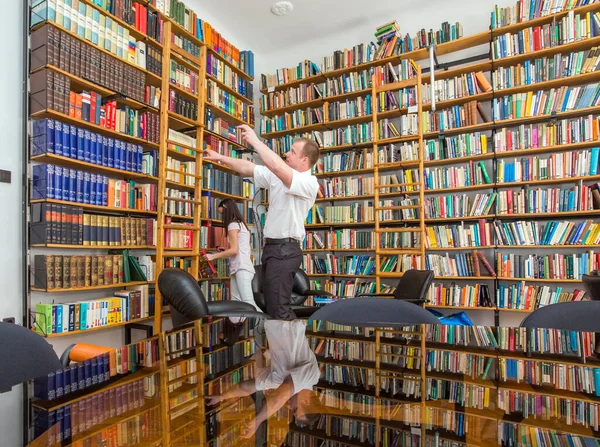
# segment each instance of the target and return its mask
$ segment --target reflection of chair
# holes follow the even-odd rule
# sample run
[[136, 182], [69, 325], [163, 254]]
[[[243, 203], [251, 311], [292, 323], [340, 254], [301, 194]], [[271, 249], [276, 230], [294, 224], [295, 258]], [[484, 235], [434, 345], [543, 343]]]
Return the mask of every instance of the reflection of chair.
[[157, 284], [160, 292], [165, 298], [169, 304], [173, 326], [178, 327], [193, 321], [207, 316], [222, 317], [246, 317], [269, 318], [266, 314], [257, 312], [253, 306], [247, 303], [236, 301], [223, 301], [207, 302], [197, 281], [192, 275], [180, 269], [174, 268], [167, 268], [160, 273]]
[[524, 319], [521, 324], [521, 327], [532, 328], [546, 328], [575, 331], [588, 332], [600, 332], [600, 301], [578, 301], [574, 302], [567, 302], [554, 304], [542, 307], [536, 310]]
[[358, 296], [363, 297], [367, 296], [376, 297], [392, 297], [397, 300], [412, 302], [416, 304], [423, 304], [427, 302], [426, 296], [430, 285], [434, 277], [434, 272], [431, 270], [421, 270], [411, 269], [404, 272], [397, 285], [394, 294], [363, 294]]
[[61, 368], [61, 364], [51, 345], [42, 337], [31, 330], [12, 323], [0, 323], [0, 378], [0, 393], [8, 391], [14, 386], [55, 371]]
[[440, 324], [438, 319], [427, 310], [415, 304], [406, 301], [381, 298], [367, 297], [362, 298], [357, 297], [338, 300], [319, 309], [312, 315], [311, 320], [320, 320], [343, 325], [363, 327], [400, 327], [421, 324]]
[[600, 300], [600, 270], [596, 270], [591, 272], [588, 276], [587, 274], [582, 275], [582, 281], [588, 292], [591, 300], [595, 300], [596, 301]]
[[114, 348], [105, 347], [82, 343], [73, 344], [66, 348], [60, 358], [61, 363], [63, 367], [69, 366], [70, 362], [82, 362], [112, 350]]
[[[299, 268], [294, 277], [291, 299], [291, 305], [292, 309], [298, 318], [306, 318], [311, 316], [320, 307], [314, 306], [303, 306], [304, 302], [311, 296], [332, 296], [328, 292], [310, 289], [310, 280], [306, 273]], [[263, 269], [262, 265], [255, 265], [256, 272], [252, 282], [252, 287], [255, 301], [259, 308], [266, 312], [266, 304], [263, 292]]]

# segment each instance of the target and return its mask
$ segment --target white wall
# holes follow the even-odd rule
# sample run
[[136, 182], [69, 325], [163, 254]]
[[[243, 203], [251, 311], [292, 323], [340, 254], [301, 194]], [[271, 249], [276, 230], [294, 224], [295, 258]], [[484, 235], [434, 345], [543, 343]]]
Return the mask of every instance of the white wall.
[[[21, 245], [23, 236], [21, 230], [22, 166], [22, 104], [21, 89], [23, 55], [22, 36], [23, 29], [22, 10], [22, 0], [2, 1], [2, 9], [5, 19], [0, 31], [0, 41], [7, 43], [0, 46], [0, 59], [2, 63], [0, 74], [0, 145], [0, 169], [12, 171], [12, 184], [0, 183], [0, 287], [2, 294], [0, 301], [0, 319], [7, 317], [15, 317], [20, 324], [22, 317], [22, 299], [21, 268], [22, 264]], [[7, 447], [14, 447], [22, 445], [22, 407], [21, 403], [22, 393], [20, 387], [9, 393], [0, 394], [0, 433], [2, 437], [0, 444]]]

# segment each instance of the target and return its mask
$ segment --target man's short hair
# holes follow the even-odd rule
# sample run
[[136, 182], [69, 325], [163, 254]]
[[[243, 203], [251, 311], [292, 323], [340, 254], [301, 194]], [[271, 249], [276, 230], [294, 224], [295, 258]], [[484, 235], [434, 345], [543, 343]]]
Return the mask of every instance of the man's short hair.
[[301, 138], [296, 138], [293, 142], [302, 142], [303, 144], [302, 149], [303, 155], [309, 158], [312, 167], [316, 164], [319, 158], [320, 154], [319, 146], [314, 140], [310, 138], [303, 137]]

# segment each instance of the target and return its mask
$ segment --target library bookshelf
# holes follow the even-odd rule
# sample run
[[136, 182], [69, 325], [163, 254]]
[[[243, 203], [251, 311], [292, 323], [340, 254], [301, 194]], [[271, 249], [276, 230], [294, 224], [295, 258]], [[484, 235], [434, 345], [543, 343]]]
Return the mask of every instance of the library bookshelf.
[[[431, 67], [418, 77], [416, 71], [407, 71], [410, 61], [424, 60], [428, 53], [422, 49], [262, 88], [261, 111], [266, 120], [261, 129], [275, 151], [284, 152], [296, 134], [312, 136], [321, 143], [323, 164], [315, 172], [322, 184], [339, 175], [341, 195], [320, 199], [316, 205], [333, 207], [354, 199], [373, 210], [373, 218], [360, 222], [347, 220], [347, 232], [362, 226], [371, 236], [371, 243], [356, 246], [350, 236], [338, 245], [331, 244], [344, 229], [343, 221], [307, 222], [308, 235], [322, 227], [324, 243], [316, 245], [312, 236], [305, 248], [321, 257], [326, 251], [353, 250], [371, 257], [375, 279], [369, 287], [331, 287], [327, 290], [344, 296], [371, 291], [391, 291], [406, 268], [432, 268], [436, 275], [430, 292], [428, 308], [491, 311], [497, 326], [501, 313], [532, 311], [540, 305], [579, 298], [581, 274], [598, 268], [596, 230], [598, 206], [590, 197], [598, 182], [598, 106], [592, 93], [599, 81], [595, 53], [600, 42], [595, 30], [588, 31], [584, 24], [600, 11], [600, 3], [576, 5], [572, 9], [501, 26], [491, 26], [488, 31], [438, 45], [435, 54], [450, 56], [450, 62], [435, 65], [435, 92], [431, 85]], [[329, 120], [334, 102], [341, 100], [346, 107], [354, 106], [358, 115], [344, 120]], [[560, 27], [570, 33], [564, 40], [529, 38]], [[388, 132], [390, 124], [413, 115], [412, 131]], [[346, 91], [332, 91], [331, 83], [342, 75], [353, 76]], [[324, 135], [341, 128], [347, 129], [347, 141], [329, 140]], [[362, 192], [354, 197], [348, 193], [352, 181], [362, 182]], [[461, 60], [460, 51], [483, 49], [480, 55]], [[308, 107], [319, 122], [301, 122]], [[571, 158], [586, 167], [581, 170], [566, 168]], [[394, 146], [397, 154], [393, 161], [381, 155]], [[384, 182], [387, 175], [402, 179], [395, 185]], [[373, 190], [366, 189], [364, 178], [373, 176]], [[533, 167], [541, 164], [554, 167], [542, 172]], [[333, 159], [344, 152], [347, 165]], [[397, 229], [395, 245], [385, 245]], [[352, 51], [345, 51], [343, 60], [351, 60]], [[370, 97], [370, 107], [361, 108], [366, 97]], [[322, 119], [312, 111], [322, 106]], [[536, 64], [538, 76], [528, 70]], [[430, 100], [435, 95], [435, 112]], [[567, 94], [576, 98], [565, 102]], [[336, 256], [327, 262], [340, 262]]]
[[[208, 23], [200, 21], [190, 8], [172, 17], [153, 2], [135, 2], [131, 12], [116, 4], [105, 7], [88, 0], [79, 0], [77, 12], [54, 11], [52, 2], [36, 2], [30, 12], [30, 116], [28, 193], [30, 197], [28, 270], [32, 279], [27, 295], [29, 325], [49, 337], [76, 337], [92, 329], [97, 336], [102, 330], [150, 322], [155, 332], [161, 332], [165, 315], [163, 301], [155, 282], [163, 267], [183, 267], [200, 280], [199, 272], [202, 250], [215, 250], [222, 242], [223, 228], [215, 204], [227, 197], [237, 202], [245, 215], [249, 214], [250, 186], [225, 166], [202, 164], [202, 150], [208, 147], [224, 154], [249, 157], [233, 127], [243, 123], [253, 124], [252, 103], [253, 59], [248, 52], [241, 52], [224, 40]], [[104, 315], [91, 327], [75, 326], [75, 314], [88, 299], [98, 303], [100, 312], [123, 314], [117, 320]], [[205, 278], [201, 285], [207, 298], [227, 299], [227, 263], [219, 263], [219, 278]], [[42, 312], [37, 304], [62, 306], [65, 325], [58, 331], [56, 317]], [[113, 291], [135, 288], [141, 295], [124, 297], [120, 307], [111, 302]], [[238, 108], [229, 109], [213, 92], [224, 92]], [[124, 263], [143, 269], [130, 278]], [[55, 327], [42, 324], [48, 315]], [[237, 177], [237, 190], [227, 187]], [[49, 274], [60, 276], [60, 286]], [[60, 135], [60, 149], [54, 137]]]

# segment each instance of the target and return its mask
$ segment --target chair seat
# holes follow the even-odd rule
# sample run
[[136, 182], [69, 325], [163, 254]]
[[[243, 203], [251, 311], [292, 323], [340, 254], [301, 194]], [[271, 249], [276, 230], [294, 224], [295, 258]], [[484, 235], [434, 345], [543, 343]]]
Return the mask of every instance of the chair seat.
[[310, 318], [317, 310], [321, 308], [321, 306], [292, 306], [292, 311], [296, 314], [297, 318], [303, 319], [304, 318]]

